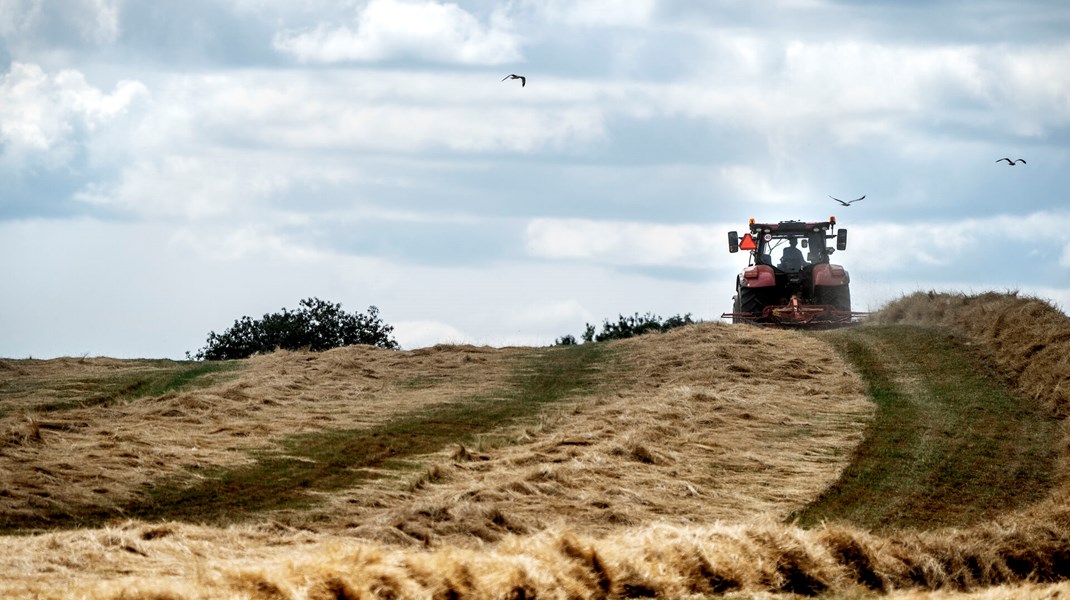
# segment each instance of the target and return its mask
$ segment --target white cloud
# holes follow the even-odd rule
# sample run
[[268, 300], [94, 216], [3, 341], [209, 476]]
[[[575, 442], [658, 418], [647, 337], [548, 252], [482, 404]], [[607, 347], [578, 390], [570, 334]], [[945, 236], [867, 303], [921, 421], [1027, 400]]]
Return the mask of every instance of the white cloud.
[[780, 183], [773, 181], [767, 173], [761, 169], [745, 165], [734, 165], [719, 168], [719, 172], [721, 179], [736, 196], [754, 204], [761, 205], [765, 204], [790, 206], [797, 205], [799, 198], [808, 195], [797, 180]]
[[724, 234], [729, 228], [724, 229], [698, 225], [664, 225], [634, 222], [601, 221], [577, 219], [534, 219], [528, 225], [525, 231], [527, 252], [532, 256], [543, 258], [580, 260], [615, 265], [708, 268], [711, 262], [710, 258], [722, 253]]
[[519, 40], [509, 29], [508, 22], [501, 17], [494, 18], [489, 26], [485, 26], [474, 16], [453, 3], [442, 3], [431, 0], [371, 0], [357, 16], [356, 29], [323, 24], [309, 31], [279, 33], [275, 39], [275, 47], [303, 62], [378, 61], [404, 57], [414, 57], [436, 62], [493, 65], [515, 62], [520, 59]]
[[7, 37], [13, 36], [29, 28], [40, 16], [44, 5], [38, 0], [0, 0], [0, 35]]
[[121, 0], [89, 0], [91, 11], [95, 18], [91, 22], [86, 24], [88, 37], [101, 42], [115, 42], [120, 32], [120, 21], [119, 17]]
[[410, 350], [439, 344], [466, 343], [472, 338], [458, 328], [442, 322], [427, 320], [407, 320], [391, 324], [394, 328], [393, 337], [403, 349]]
[[1070, 104], [1065, 91], [1070, 85], [1070, 44], [1057, 47], [1017, 47], [1001, 45], [912, 45], [892, 40], [858, 41], [844, 38], [817, 42], [792, 37], [785, 41], [731, 28], [686, 30], [686, 34], [711, 40], [695, 63], [703, 65], [689, 82], [630, 92], [634, 98], [650, 98], [662, 107], [656, 114], [682, 114], [728, 124], [743, 124], [756, 131], [785, 132], [798, 137], [820, 134], [848, 146], [882, 138], [905, 153], [926, 156], [938, 151], [924, 126], [931, 124], [980, 128], [996, 133], [1041, 137], [1070, 122]]
[[[976, 268], [978, 261], [994, 261], [1028, 249], [1041, 254], [1037, 260], [1047, 260], [1053, 265], [1070, 266], [1066, 261], [1067, 251], [1062, 241], [1070, 224], [1070, 212], [1036, 212], [1019, 216], [1003, 215], [981, 218], [926, 222], [912, 224], [890, 223], [865, 223], [851, 227], [850, 260], [861, 272], [877, 272], [899, 271], [909, 265], [953, 267], [959, 265]], [[1058, 274], [1056, 279], [1070, 283], [1065, 274]], [[1061, 259], [1051, 256], [1057, 252], [1062, 252]], [[1007, 274], [1013, 274], [1013, 265]]]
[[30, 162], [41, 162], [53, 168], [70, 160], [77, 146], [90, 134], [122, 116], [139, 100], [148, 96], [148, 89], [141, 82], [125, 80], [118, 82], [112, 92], [106, 93], [88, 84], [83, 74], [75, 70], [62, 70], [50, 76], [38, 65], [15, 62], [7, 74], [0, 75], [0, 140], [3, 144], [2, 160], [17, 166]]
[[93, 184], [75, 195], [75, 199], [92, 204], [119, 208], [144, 216], [181, 216], [191, 220], [232, 215], [245, 209], [252, 210], [263, 200], [288, 188], [301, 174], [287, 171], [288, 162], [250, 153], [212, 149], [199, 155], [185, 154], [168, 154], [140, 159], [123, 168], [118, 181], [112, 184]]
[[[603, 117], [597, 108], [554, 102], [549, 107], [503, 101], [496, 80], [470, 75], [430, 75], [431, 84], [405, 73], [319, 70], [308, 72], [251, 70], [223, 75], [180, 75], [159, 81], [147, 109], [126, 123], [121, 135], [99, 136], [88, 142], [96, 162], [111, 165], [116, 174], [83, 187], [75, 198], [84, 202], [147, 215], [208, 219], [249, 213], [298, 187], [348, 187], [356, 197], [366, 182], [398, 189], [419, 184], [409, 169], [398, 167], [392, 176], [372, 164], [389, 155], [417, 155], [423, 152], [448, 150], [452, 153], [527, 152], [587, 145], [605, 135]], [[73, 102], [85, 115], [81, 121], [92, 124], [118, 112], [136, 88], [119, 86], [112, 96], [85, 95], [90, 101]], [[482, 84], [482, 95], [471, 91]], [[370, 162], [364, 154], [379, 156]]]
[[33, 35], [50, 26], [57, 26], [63, 30], [70, 30], [77, 33], [79, 38], [90, 42], [105, 44], [112, 43], [118, 38], [120, 31], [120, 8], [121, 0], [0, 0], [0, 36], [15, 38]]
[[325, 255], [321, 252], [298, 243], [272, 230], [270, 226], [260, 223], [255, 223], [233, 227], [205, 227], [197, 228], [185, 227], [178, 229], [170, 236], [169, 243], [201, 257], [206, 260], [233, 262], [255, 258], [289, 262], [308, 263], [324, 260]]
[[537, 304], [518, 311], [516, 315], [518, 322], [527, 323], [537, 322], [542, 323], [549, 321], [553, 322], [564, 320], [588, 319], [594, 316], [580, 302], [572, 299], [546, 304]]
[[541, 18], [553, 23], [562, 23], [572, 26], [597, 27], [641, 27], [651, 23], [657, 6], [656, 0], [585, 0], [579, 3], [572, 0], [525, 0], [524, 5], [535, 11]]
[[[596, 314], [573, 296], [572, 298], [512, 306], [509, 311], [502, 311], [500, 318], [503, 330], [514, 332], [541, 331], [561, 331], [554, 339], [569, 332], [578, 337], [579, 332], [575, 331], [576, 327], [581, 324], [601, 319], [610, 315]], [[532, 342], [536, 345], [544, 345], [550, 342], [543, 336], [542, 341]]]
[[455, 74], [425, 74], [417, 76], [407, 72], [335, 70], [248, 71], [220, 76], [176, 77], [156, 93], [157, 116], [147, 136], [164, 126], [169, 142], [193, 135], [210, 140], [236, 138], [264, 147], [302, 150], [313, 149], [413, 151], [444, 149], [463, 151], [528, 151], [548, 146], [590, 142], [604, 134], [603, 116], [598, 106], [576, 99], [557, 99], [541, 102], [522, 99], [485, 75]]

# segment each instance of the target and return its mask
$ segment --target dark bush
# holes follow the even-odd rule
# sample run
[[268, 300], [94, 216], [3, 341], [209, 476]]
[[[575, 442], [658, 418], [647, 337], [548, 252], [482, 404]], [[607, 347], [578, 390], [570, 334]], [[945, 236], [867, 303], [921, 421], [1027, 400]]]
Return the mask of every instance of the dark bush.
[[[632, 316], [627, 316], [620, 315], [615, 323], [611, 323], [608, 319], [603, 322], [602, 331], [598, 334], [596, 327], [588, 323], [582, 336], [584, 343], [628, 338], [650, 332], [665, 332], [674, 328], [695, 323], [690, 313], [683, 316], [676, 315], [664, 320], [659, 316], [648, 313], [642, 316], [637, 313]], [[572, 335], [566, 335], [556, 341], [556, 345], [568, 345], [577, 343]]]
[[283, 308], [281, 313], [266, 314], [258, 321], [245, 315], [221, 334], [209, 332], [206, 346], [192, 355], [187, 351], [187, 357], [199, 360], [221, 360], [247, 358], [257, 353], [269, 353], [277, 349], [322, 351], [334, 348], [358, 344], [371, 345], [387, 349], [398, 349], [398, 343], [391, 338], [393, 327], [384, 323], [379, 317], [377, 307], [370, 305], [367, 315], [357, 313], [349, 314], [342, 310], [342, 306], [315, 298], [300, 300], [300, 308], [294, 311]]

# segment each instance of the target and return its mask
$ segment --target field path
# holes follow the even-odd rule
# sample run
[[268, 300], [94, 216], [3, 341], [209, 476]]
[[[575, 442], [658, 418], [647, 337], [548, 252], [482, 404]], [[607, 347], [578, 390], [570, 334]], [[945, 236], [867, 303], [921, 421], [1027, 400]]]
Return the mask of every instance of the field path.
[[990, 356], [965, 339], [952, 336], [947, 328], [905, 325], [863, 327], [820, 334], [846, 354], [867, 383], [868, 393], [879, 409], [841, 480], [798, 516], [803, 525], [832, 519], [878, 530], [906, 528], [929, 529], [944, 526], [968, 526], [1036, 502], [1051, 491], [1056, 473], [1060, 424], [1040, 403], [1017, 396]]

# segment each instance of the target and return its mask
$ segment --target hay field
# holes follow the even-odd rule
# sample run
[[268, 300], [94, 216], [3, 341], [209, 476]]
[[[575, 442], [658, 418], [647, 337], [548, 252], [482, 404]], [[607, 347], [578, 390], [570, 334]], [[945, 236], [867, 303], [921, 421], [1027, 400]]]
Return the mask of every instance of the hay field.
[[[877, 535], [837, 524], [806, 530], [782, 523], [785, 516], [808, 503], [839, 477], [873, 412], [860, 379], [829, 347], [809, 335], [716, 324], [701, 325], [613, 343], [613, 359], [600, 365], [599, 385], [489, 434], [412, 459], [410, 470], [383, 470], [378, 478], [353, 488], [318, 494], [319, 503], [307, 509], [236, 515], [228, 527], [115, 518], [101, 527], [0, 537], [0, 594], [5, 597], [168, 598], [319, 598], [424, 597], [529, 598], [811, 594], [853, 597], [878, 593], [974, 593], [992, 598], [1065, 594], [1070, 560], [1070, 488], [1063, 484], [1046, 502], [972, 529]], [[35, 517], [92, 506], [119, 508], [138, 499], [154, 481], [204, 478], [211, 468], [246, 464], [252, 450], [276, 447], [287, 434], [379, 425], [405, 413], [501, 392], [520, 363], [545, 349], [442, 346], [410, 353], [351, 347], [318, 354], [282, 352], [249, 360], [235, 378], [209, 387], [117, 404], [43, 413], [9, 411], [0, 420], [0, 514]], [[906, 297], [885, 312], [885, 319], [934, 323], [960, 310], [956, 299]], [[1020, 364], [1018, 384], [1055, 408], [1070, 385], [1050, 385], [1050, 372], [1034, 382], [1011, 344], [1002, 359], [1011, 372]], [[1054, 345], [1070, 339], [1070, 321], [1049, 306], [1043, 324]], [[36, 363], [2, 361], [0, 378], [39, 377]], [[1012, 314], [1025, 300], [992, 297], [967, 301]], [[1006, 327], [1032, 328], [1037, 316], [1019, 320], [1002, 317]], [[979, 332], [978, 343], [990, 344], [994, 336]]]

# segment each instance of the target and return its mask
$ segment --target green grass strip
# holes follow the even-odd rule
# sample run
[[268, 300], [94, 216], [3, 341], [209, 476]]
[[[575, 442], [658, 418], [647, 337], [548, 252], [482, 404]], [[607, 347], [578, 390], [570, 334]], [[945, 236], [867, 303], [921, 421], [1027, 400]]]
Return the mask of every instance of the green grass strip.
[[866, 383], [868, 395], [877, 404], [877, 413], [841, 478], [812, 504], [790, 517], [805, 527], [824, 521], [841, 521], [875, 530], [967, 526], [1039, 500], [1052, 488], [1057, 452], [1058, 422], [1035, 402], [1016, 396], [985, 355], [942, 329], [898, 325], [853, 328], [818, 334], [838, 349], [854, 365]]
[[[457, 442], [470, 442], [477, 436], [538, 414], [547, 404], [590, 391], [604, 379], [599, 374], [610, 357], [610, 351], [603, 343], [540, 349], [520, 363], [507, 388], [495, 394], [479, 396], [402, 415], [374, 428], [324, 431], [291, 436], [281, 441], [284, 451], [257, 453], [255, 463], [239, 468], [210, 470], [204, 479], [190, 486], [177, 482], [149, 489], [146, 500], [123, 508], [122, 515], [150, 520], [176, 520], [220, 524], [240, 522], [251, 514], [266, 510], [310, 508], [316, 501], [309, 491], [328, 492], [352, 487], [381, 475], [369, 469], [400, 468], [405, 459], [437, 451]], [[52, 518], [48, 526], [90, 526], [117, 515], [110, 513], [86, 512]], [[34, 527], [36, 523], [0, 523], [0, 529]]]
[[[148, 397], [155, 397], [174, 391], [185, 391], [218, 383], [220, 379], [210, 376], [238, 370], [242, 364], [238, 361], [214, 361], [208, 362], [159, 360], [143, 361], [131, 361], [131, 368], [124, 372], [102, 377], [90, 377], [63, 382], [58, 389], [65, 389], [66, 399], [43, 402], [31, 407], [38, 412], [54, 412], [96, 406], [109, 406]], [[0, 407], [0, 417], [8, 416], [11, 411]], [[0, 385], [0, 397], [4, 390]]]

